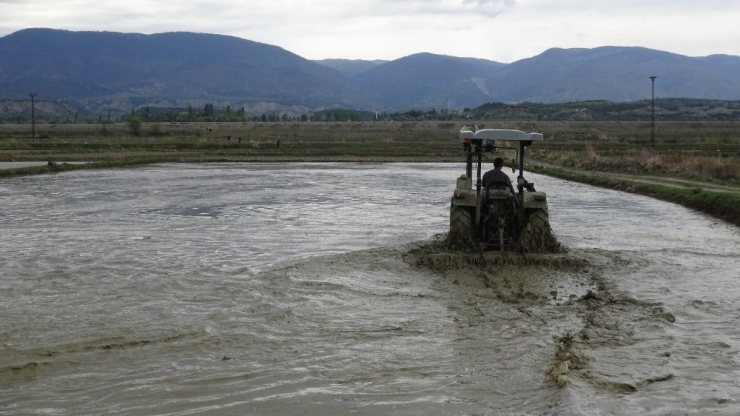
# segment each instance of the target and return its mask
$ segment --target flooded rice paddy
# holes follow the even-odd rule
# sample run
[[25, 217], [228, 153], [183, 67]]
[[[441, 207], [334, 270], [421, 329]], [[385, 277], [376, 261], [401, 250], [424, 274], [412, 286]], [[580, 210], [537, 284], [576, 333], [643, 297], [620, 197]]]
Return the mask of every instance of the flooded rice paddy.
[[449, 196], [463, 166], [450, 164], [207, 164], [203, 165], [162, 165], [126, 170], [84, 171], [0, 180], [0, 414], [214, 414], [424, 414], [429, 415], [564, 414], [737, 414], [740, 410], [740, 287], [737, 283], [740, 230], [678, 206], [642, 197], [531, 175], [526, 176], [549, 195], [551, 225], [570, 257], [588, 263], [580, 266], [430, 267], [423, 261], [426, 243], [447, 229]]

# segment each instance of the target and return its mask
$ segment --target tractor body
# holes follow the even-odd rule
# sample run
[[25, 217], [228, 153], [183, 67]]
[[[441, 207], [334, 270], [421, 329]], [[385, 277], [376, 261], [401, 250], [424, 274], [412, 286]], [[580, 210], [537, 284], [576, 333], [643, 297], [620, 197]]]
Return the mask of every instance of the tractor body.
[[[534, 185], [524, 179], [523, 172], [525, 149], [533, 143], [544, 140], [540, 133], [525, 133], [521, 131], [492, 129], [474, 130], [463, 127], [460, 131], [460, 137], [463, 141], [466, 160], [466, 172], [457, 179], [456, 187], [451, 198], [449, 243], [454, 248], [464, 248], [475, 247], [482, 250], [515, 251], [527, 252], [542, 251], [554, 251], [553, 246], [559, 246], [553, 239], [549, 224], [548, 207], [546, 194], [535, 190]], [[515, 150], [517, 158], [512, 160], [512, 167], [520, 172], [516, 182], [516, 192], [512, 193], [504, 183], [489, 184], [488, 188], [483, 186], [482, 175], [483, 155], [497, 153], [504, 149]], [[508, 147], [500, 144], [507, 143]]]

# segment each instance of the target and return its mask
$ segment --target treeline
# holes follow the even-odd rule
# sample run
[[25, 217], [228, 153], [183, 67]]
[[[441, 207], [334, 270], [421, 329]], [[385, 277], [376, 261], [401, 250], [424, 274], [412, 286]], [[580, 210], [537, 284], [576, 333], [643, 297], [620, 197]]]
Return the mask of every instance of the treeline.
[[[645, 100], [630, 102], [615, 102], [599, 100], [588, 101], [561, 103], [532, 103], [528, 102], [515, 104], [495, 103], [486, 103], [468, 112], [470, 118], [481, 120], [493, 120], [497, 119], [545, 121], [650, 121], [653, 113], [653, 100]], [[657, 121], [740, 121], [740, 101], [730, 101], [680, 98], [662, 98], [655, 100], [655, 116]]]
[[[512, 104], [496, 102], [487, 103], [475, 108], [466, 108], [462, 110], [440, 109], [414, 109], [392, 112], [379, 112], [344, 109], [326, 109], [298, 115], [285, 112], [277, 113], [248, 114], [244, 107], [234, 108], [230, 106], [218, 109], [212, 104], [206, 104], [201, 108], [159, 108], [146, 106], [131, 110], [130, 114], [120, 114], [113, 116], [111, 110], [104, 114], [93, 115], [68, 112], [63, 116], [45, 113], [36, 108], [35, 122], [54, 124], [103, 124], [117, 122], [127, 122], [133, 117], [142, 122], [305, 122], [410, 121], [436, 120], [441, 121], [470, 120], [569, 121], [648, 121], [652, 119], [652, 100], [619, 103], [615, 102], [595, 100], [591, 101], [560, 103], [522, 103]], [[732, 101], [664, 98], [655, 100], [655, 116], [657, 121], [740, 121], [740, 101]], [[27, 109], [20, 113], [0, 115], [0, 123], [27, 124], [31, 122], [30, 101]]]
[[[248, 114], [243, 106], [238, 108], [227, 107], [219, 109], [209, 102], [201, 108], [190, 106], [186, 108], [165, 108], [145, 106], [131, 109], [130, 113], [113, 115], [112, 111], [97, 115], [74, 113], [68, 113], [62, 116], [49, 114], [36, 109], [35, 118], [36, 123], [55, 124], [94, 124], [129, 123], [133, 118], [142, 123], [203, 122], [348, 122], [391, 121], [452, 120], [460, 117], [461, 112], [457, 110], [441, 109], [415, 109], [393, 112], [377, 112], [362, 110], [338, 109], [326, 109], [299, 115], [273, 112], [258, 114]], [[0, 116], [0, 123], [27, 124], [31, 122], [30, 103], [28, 113]], [[464, 112], [472, 111], [466, 108]]]

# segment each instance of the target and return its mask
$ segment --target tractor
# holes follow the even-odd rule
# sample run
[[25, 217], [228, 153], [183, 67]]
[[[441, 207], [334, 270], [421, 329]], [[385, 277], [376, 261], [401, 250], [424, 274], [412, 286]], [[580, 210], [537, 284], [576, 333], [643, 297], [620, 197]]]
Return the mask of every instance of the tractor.
[[[451, 248], [527, 252], [552, 252], [560, 250], [560, 246], [553, 236], [549, 224], [546, 193], [535, 191], [534, 184], [525, 180], [523, 174], [525, 148], [530, 147], [532, 143], [542, 141], [544, 136], [539, 133], [526, 133], [518, 130], [484, 129], [463, 127], [458, 134], [463, 141], [466, 160], [466, 173], [459, 177], [451, 200], [449, 241]], [[481, 171], [484, 153], [496, 153], [505, 149], [509, 152], [515, 152], [516, 158], [511, 160], [513, 172], [520, 171], [515, 185], [518, 191], [513, 194], [505, 182], [493, 182], [484, 187], [481, 177]], [[499, 146], [502, 142], [519, 144], [515, 147]], [[473, 165], [477, 165], [475, 187], [473, 180]]]

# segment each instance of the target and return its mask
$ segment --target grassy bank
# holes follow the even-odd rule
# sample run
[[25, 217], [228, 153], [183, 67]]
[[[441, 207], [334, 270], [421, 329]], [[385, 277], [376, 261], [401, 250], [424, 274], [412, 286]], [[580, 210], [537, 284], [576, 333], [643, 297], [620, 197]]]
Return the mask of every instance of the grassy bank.
[[532, 149], [530, 153], [532, 165], [540, 167], [539, 172], [564, 179], [614, 189], [636, 193], [667, 201], [673, 202], [740, 226], [740, 123], [661, 123], [655, 145], [638, 141], [640, 125], [625, 123], [577, 123], [570, 126], [561, 126], [547, 145]]
[[680, 186], [653, 183], [611, 176], [600, 173], [578, 171], [554, 167], [540, 167], [534, 170], [542, 174], [576, 182], [649, 196], [654, 198], [679, 204], [738, 226], [740, 225], [740, 189], [737, 193], [729, 192], [719, 192], [705, 189], [699, 186], [693, 187], [684, 185]]

